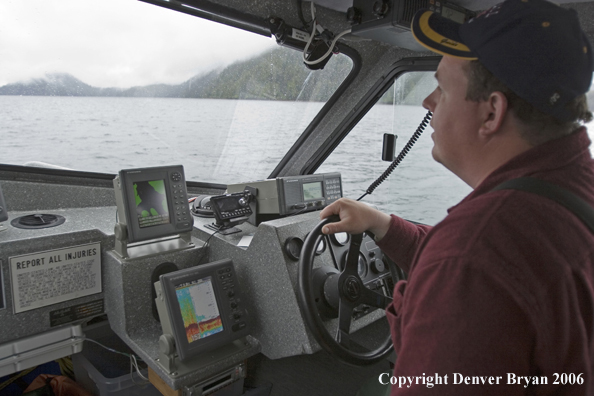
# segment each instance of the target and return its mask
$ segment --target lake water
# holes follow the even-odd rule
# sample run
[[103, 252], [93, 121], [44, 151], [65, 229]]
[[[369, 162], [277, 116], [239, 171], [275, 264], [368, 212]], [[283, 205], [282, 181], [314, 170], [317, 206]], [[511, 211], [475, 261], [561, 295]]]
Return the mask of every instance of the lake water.
[[[117, 173], [120, 169], [177, 164], [184, 165], [187, 180], [220, 183], [235, 183], [266, 178], [321, 108], [322, 103], [152, 98], [33, 97], [0, 96], [0, 135], [2, 139], [1, 163], [21, 165], [36, 161], [82, 171]], [[364, 199], [385, 211], [428, 224], [434, 224], [446, 216], [446, 209], [458, 202], [472, 190], [431, 158], [430, 126], [402, 163], [374, 193]], [[398, 134], [397, 152], [404, 146], [426, 113], [422, 107], [377, 105], [361, 122], [328, 159], [318, 172], [342, 172], [344, 196], [357, 199], [390, 163], [381, 161], [382, 133]]]
[[320, 103], [304, 103], [219, 100], [198, 99], [55, 97], [0, 96], [0, 133], [3, 137], [4, 151], [1, 162], [22, 165], [30, 161], [39, 161], [77, 170], [112, 173], [117, 173], [120, 169], [182, 163], [188, 180], [223, 183], [240, 181], [246, 178], [265, 178], [321, 107]]

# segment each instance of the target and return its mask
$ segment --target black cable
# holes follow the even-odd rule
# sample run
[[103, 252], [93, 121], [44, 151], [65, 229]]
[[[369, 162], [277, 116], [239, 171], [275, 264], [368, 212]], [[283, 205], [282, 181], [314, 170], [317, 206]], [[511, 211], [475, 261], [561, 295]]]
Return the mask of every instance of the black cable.
[[375, 189], [384, 181], [385, 181], [392, 172], [401, 162], [411, 149], [427, 126], [432, 116], [432, 112], [428, 111], [424, 118], [421, 122], [417, 129], [411, 137], [405, 146], [401, 151], [398, 156], [390, 165], [384, 172], [381, 176], [376, 179], [367, 189], [365, 193], [361, 197], [356, 200], [359, 201], [367, 195], [372, 194]]
[[202, 246], [203, 252], [199, 259], [198, 260], [196, 265], [199, 265], [202, 261], [206, 255], [208, 251], [209, 247], [209, 242], [213, 236], [221, 231], [221, 229], [219, 229], [214, 232], [214, 233], [210, 235], [206, 241]]

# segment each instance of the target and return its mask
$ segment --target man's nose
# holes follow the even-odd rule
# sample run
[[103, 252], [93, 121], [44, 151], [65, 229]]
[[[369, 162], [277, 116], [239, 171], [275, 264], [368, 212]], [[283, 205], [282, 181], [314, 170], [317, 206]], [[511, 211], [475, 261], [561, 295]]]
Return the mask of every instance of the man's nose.
[[433, 98], [435, 91], [432, 92], [432, 93], [423, 100], [422, 105], [424, 108], [433, 112], [434, 110], [434, 102]]

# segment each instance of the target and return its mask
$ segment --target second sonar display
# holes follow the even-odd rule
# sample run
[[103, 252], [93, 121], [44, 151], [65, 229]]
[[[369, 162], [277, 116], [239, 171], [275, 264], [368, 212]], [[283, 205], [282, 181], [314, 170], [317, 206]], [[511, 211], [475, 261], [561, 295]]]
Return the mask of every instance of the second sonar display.
[[160, 275], [159, 281], [154, 284], [157, 296], [155, 300], [164, 334], [170, 334], [175, 341], [175, 349], [181, 361], [189, 360], [206, 352], [215, 350], [249, 334], [248, 315], [232, 260], [225, 259]]
[[183, 283], [175, 286], [177, 298], [180, 308], [188, 343], [198, 340], [223, 331], [224, 330], [212, 283], [212, 279], [210, 276], [188, 283]]

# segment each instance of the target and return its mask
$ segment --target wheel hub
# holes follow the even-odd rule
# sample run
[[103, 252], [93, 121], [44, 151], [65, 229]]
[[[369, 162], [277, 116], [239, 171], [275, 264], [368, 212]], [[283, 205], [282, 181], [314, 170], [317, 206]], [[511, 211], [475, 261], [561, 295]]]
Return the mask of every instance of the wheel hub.
[[361, 287], [362, 287], [361, 283], [357, 277], [350, 275], [345, 281], [343, 285], [343, 293], [348, 299], [352, 301], [356, 301], [360, 297], [361, 293]]

